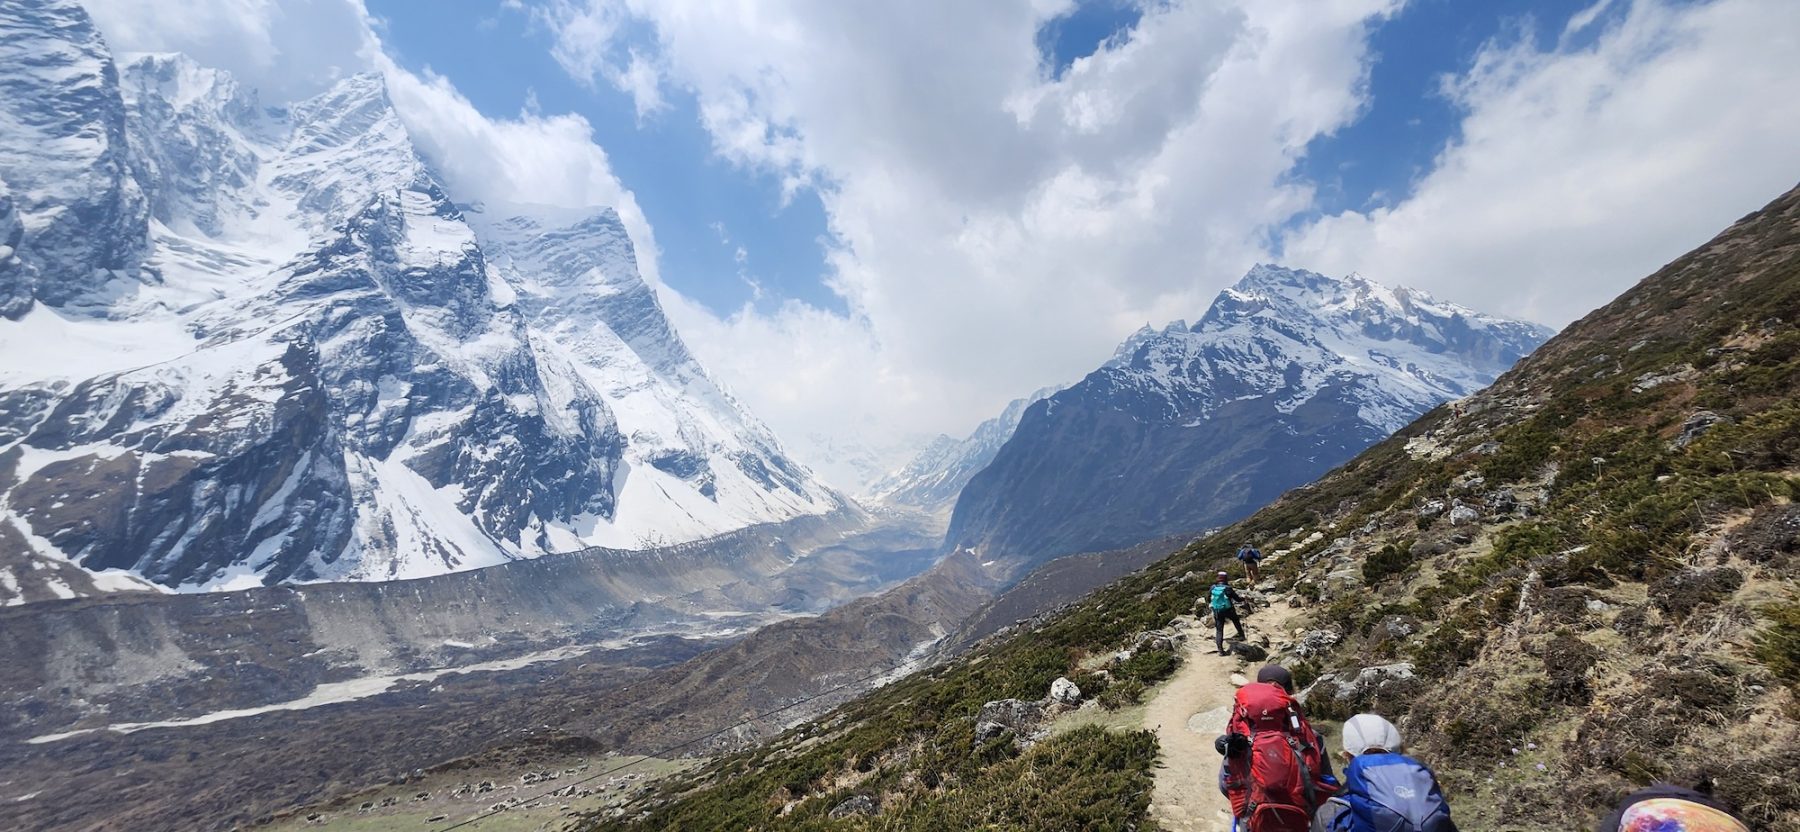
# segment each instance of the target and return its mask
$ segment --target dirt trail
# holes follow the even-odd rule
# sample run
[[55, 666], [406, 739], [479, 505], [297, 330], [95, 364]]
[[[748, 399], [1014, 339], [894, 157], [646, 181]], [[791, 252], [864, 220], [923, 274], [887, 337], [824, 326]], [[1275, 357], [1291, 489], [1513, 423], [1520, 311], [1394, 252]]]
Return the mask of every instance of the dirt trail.
[[[1157, 732], [1162, 752], [1154, 783], [1151, 813], [1162, 828], [1176, 832], [1230, 832], [1231, 822], [1228, 803], [1216, 788], [1220, 759], [1213, 744], [1225, 724], [1236, 689], [1230, 678], [1235, 673], [1254, 673], [1255, 669], [1234, 656], [1218, 656], [1213, 649], [1213, 634], [1210, 619], [1187, 622], [1184, 661], [1174, 676], [1157, 690], [1145, 709], [1143, 727]], [[1263, 635], [1281, 636], [1295, 611], [1280, 603], [1246, 617], [1247, 628], [1253, 641]]]

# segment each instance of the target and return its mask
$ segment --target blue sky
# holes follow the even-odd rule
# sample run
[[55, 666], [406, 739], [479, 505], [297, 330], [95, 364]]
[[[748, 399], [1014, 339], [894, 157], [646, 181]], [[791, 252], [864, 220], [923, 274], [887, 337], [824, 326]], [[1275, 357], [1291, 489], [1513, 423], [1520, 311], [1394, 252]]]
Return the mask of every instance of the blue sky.
[[[691, 92], [678, 88], [663, 91], [668, 108], [639, 118], [631, 95], [606, 84], [575, 80], [549, 55], [550, 33], [519, 9], [503, 9], [493, 0], [421, 3], [404, 0], [368, 0], [367, 9], [386, 24], [381, 33], [391, 58], [415, 73], [428, 69], [446, 77], [486, 115], [504, 119], [533, 104], [544, 112], [580, 114], [588, 120], [623, 184], [634, 192], [662, 248], [661, 273], [665, 281], [718, 315], [750, 302], [766, 310], [788, 298], [842, 313], [844, 301], [826, 287], [827, 215], [816, 192], [805, 187], [784, 195], [780, 176], [726, 162], [715, 153]], [[1371, 30], [1372, 63], [1366, 111], [1348, 126], [1311, 142], [1292, 176], [1318, 187], [1318, 203], [1293, 221], [1343, 210], [1361, 210], [1402, 199], [1457, 129], [1460, 113], [1439, 91], [1441, 76], [1465, 70], [1484, 42], [1516, 32], [1551, 42], [1585, 5], [1558, 0], [1415, 0]], [[1126, 37], [1144, 13], [1139, 4], [1125, 0], [1086, 0], [1040, 29], [1036, 43], [1050, 72], [1059, 77], [1074, 60], [1092, 55], [1106, 40]], [[651, 34], [640, 27], [625, 36], [640, 48], [649, 48]]]
[[655, 242], [657, 256], [641, 258], [677, 328], [704, 364], [807, 460], [841, 483], [856, 477], [832, 465], [858, 454], [894, 468], [931, 433], [962, 434], [1030, 390], [1080, 379], [1139, 326], [1201, 317], [1219, 290], [1262, 261], [1410, 286], [1484, 312], [1560, 326], [1579, 317], [1800, 180], [1800, 19], [1791, 0], [1142, 0], [908, 0], [267, 0], [187, 0], [179, 16], [138, 0], [86, 0], [116, 50], [181, 50], [233, 73], [273, 103], [314, 94], [347, 72], [380, 71], [415, 143], [462, 198], [617, 206], [634, 240]]
[[[1436, 154], [1458, 134], [1461, 112], [1440, 90], [1443, 76], [1465, 72], [1483, 45], [1496, 38], [1528, 38], [1545, 48], [1556, 43], [1570, 18], [1590, 6], [1565, 0], [1413, 0], [1403, 11], [1374, 27], [1370, 39], [1373, 60], [1369, 82], [1368, 109], [1356, 121], [1334, 133], [1311, 142], [1295, 175], [1319, 187], [1317, 209], [1302, 216], [1361, 210], [1396, 202], [1410, 195], [1413, 182], [1428, 171]], [[1587, 28], [1569, 44], [1575, 46], [1594, 37], [1599, 28]], [[1602, 17], [1616, 16], [1626, 4], [1616, 3], [1602, 11]]]
[[408, 0], [375, 0], [367, 9], [387, 24], [381, 33], [391, 58], [416, 73], [428, 69], [446, 77], [483, 113], [496, 118], [514, 117], [533, 101], [545, 113], [579, 113], [592, 124], [596, 141], [607, 151], [616, 175], [633, 192], [656, 232], [664, 280], [716, 312], [726, 313], [759, 297], [766, 306], [788, 297], [842, 311], [842, 301], [823, 284], [826, 219], [816, 192], [804, 189], [785, 198], [778, 177], [734, 167], [712, 153], [710, 137], [700, 123], [693, 95], [676, 90], [666, 94], [671, 107], [639, 120], [631, 96], [605, 84], [590, 84], [573, 79], [548, 53], [548, 35], [520, 11], [502, 9], [496, 0], [421, 3]]

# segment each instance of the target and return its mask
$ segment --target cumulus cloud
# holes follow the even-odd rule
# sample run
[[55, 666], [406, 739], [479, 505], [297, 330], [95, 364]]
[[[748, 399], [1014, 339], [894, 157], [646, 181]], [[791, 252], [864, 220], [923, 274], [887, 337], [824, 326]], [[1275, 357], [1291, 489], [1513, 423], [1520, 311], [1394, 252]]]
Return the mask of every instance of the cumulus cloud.
[[605, 151], [593, 141], [591, 124], [578, 114], [542, 115], [529, 101], [515, 119], [485, 116], [444, 77], [428, 70], [420, 75], [403, 70], [382, 54], [375, 61], [386, 77], [389, 94], [414, 143], [459, 198], [466, 200], [545, 204], [570, 207], [609, 205], [616, 209], [639, 252], [644, 275], [655, 282], [657, 257], [653, 231], [631, 192], [613, 174]]
[[344, 76], [373, 70], [384, 75], [392, 102], [418, 148], [461, 200], [548, 204], [565, 207], [614, 206], [641, 253], [645, 275], [653, 281], [658, 278], [655, 236], [631, 192], [614, 176], [606, 153], [593, 139], [591, 124], [577, 114], [541, 114], [534, 97], [524, 101], [516, 118], [494, 117], [481, 113], [448, 79], [428, 69], [416, 74], [396, 64], [381, 48], [379, 25], [357, 0], [185, 0], [180, 13], [135, 0], [84, 0], [114, 51], [181, 51], [205, 65], [227, 69], [270, 104], [286, 103], [319, 93]]
[[[1059, 72], [1038, 51], [1038, 33], [1074, 6], [1072, 0], [855, 4], [825, 0], [506, 0], [549, 32], [551, 56], [573, 77], [631, 94], [640, 120], [667, 111], [671, 92], [693, 100], [718, 158], [818, 195], [826, 211], [826, 279], [847, 312], [767, 299], [720, 315], [663, 288], [672, 317], [703, 360], [790, 443], [818, 436], [888, 447], [894, 437], [967, 429], [1013, 396], [1090, 371], [1137, 325], [1200, 315], [1215, 292], [1260, 259], [1414, 285], [1480, 308], [1561, 325], [1800, 179], [1800, 21], [1782, 0], [1599, 0], [1574, 16], [1550, 45], [1521, 27], [1479, 48], [1467, 69], [1443, 80], [1442, 93], [1461, 113], [1455, 137], [1393, 201], [1309, 220], [1315, 193], [1295, 171], [1309, 144], [1354, 121], [1368, 106], [1369, 34], [1402, 0], [1199, 0], [1146, 2], [1137, 24]], [[523, 107], [515, 118], [482, 115], [442, 76], [399, 69], [380, 51], [379, 28], [353, 0], [192, 0], [173, 16], [120, 0], [91, 0], [104, 29], [121, 49], [184, 49], [281, 95], [296, 95], [351, 70], [380, 68], [422, 148], [457, 186], [483, 198], [619, 205], [653, 275], [657, 256], [650, 229], [582, 118]]]
[[[630, 1], [543, 5], [559, 54], [615, 56], [567, 68], [604, 81], [619, 48], [582, 42], [595, 28], [581, 21], [633, 19], [652, 28], [659, 82], [691, 92], [718, 155], [743, 167], [779, 176], [789, 188], [817, 188], [827, 212], [829, 281], [850, 311], [839, 316], [796, 302], [766, 312], [748, 306], [720, 318], [686, 304], [676, 310], [685, 334], [751, 405], [789, 438], [867, 430], [876, 437], [968, 428], [1017, 394], [1079, 377], [1109, 355], [1119, 338], [1145, 322], [1200, 315], [1213, 294], [1266, 252], [1269, 230], [1310, 204], [1311, 192], [1289, 174], [1308, 142], [1350, 121], [1365, 104], [1368, 27], [1396, 6], [1387, 0], [1334, 0], [1288, 8], [1261, 2], [1149, 3], [1136, 26], [1057, 74], [1037, 47], [1039, 29], [1073, 6], [1065, 2], [846, 4], [829, 0], [761, 0], [732, 4]], [[821, 365], [796, 368], [795, 355], [820, 356]]]
[[[1391, 207], [1325, 217], [1298, 230], [1286, 240], [1287, 259], [1337, 271], [1353, 270], [1437, 291], [1482, 309], [1561, 325], [1580, 316], [1800, 180], [1800, 19], [1785, 0], [1718, 0], [1703, 5], [1636, 1], [1588, 45], [1539, 48], [1524, 34], [1510, 34], [1483, 47], [1469, 72], [1445, 81], [1445, 92], [1463, 112], [1460, 137], [1446, 147], [1409, 196]], [[1570, 28], [1592, 26], [1608, 4], [1596, 4]]]

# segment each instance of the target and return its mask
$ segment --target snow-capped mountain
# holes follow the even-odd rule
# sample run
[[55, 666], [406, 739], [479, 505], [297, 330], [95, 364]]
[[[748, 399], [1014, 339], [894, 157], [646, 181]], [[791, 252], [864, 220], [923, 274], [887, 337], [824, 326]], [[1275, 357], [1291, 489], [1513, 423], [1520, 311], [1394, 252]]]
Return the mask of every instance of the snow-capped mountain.
[[227, 75], [175, 54], [112, 57], [80, 6], [58, 1], [0, 14], [0, 275], [0, 540], [0, 581], [39, 580], [68, 596], [143, 582], [184, 590], [323, 579], [379, 580], [432, 574], [597, 545], [631, 549], [842, 508], [843, 499], [788, 457], [771, 434], [708, 377], [667, 322], [615, 211], [458, 204], [416, 150], [378, 75], [351, 76], [317, 97], [281, 108], [265, 107]]
[[1483, 388], [1553, 333], [1542, 326], [1484, 315], [1415, 290], [1385, 287], [1357, 276], [1336, 279], [1305, 271], [1262, 265], [1219, 294], [1199, 323], [1176, 322], [1160, 330], [1147, 327], [1127, 338], [1113, 358], [1080, 382], [1027, 409], [1012, 437], [963, 490], [953, 512], [947, 545], [973, 547], [986, 558], [1016, 558], [1028, 563], [1072, 552], [1115, 548], [1165, 534], [1195, 531], [1239, 519], [1288, 489], [1312, 480], [1442, 402]]
[[873, 501], [870, 490], [891, 472], [900, 468], [933, 440], [927, 433], [904, 433], [883, 438], [885, 431], [871, 420], [860, 423], [846, 421], [830, 431], [814, 431], [787, 438], [789, 451], [834, 487], [860, 501]]
[[1061, 387], [1046, 387], [1009, 403], [999, 415], [982, 423], [962, 441], [943, 434], [938, 435], [903, 468], [886, 475], [870, 486], [868, 493], [872, 499], [886, 503], [910, 506], [934, 511], [951, 507], [962, 489], [973, 476], [992, 462], [999, 450], [1012, 435], [1028, 407], [1058, 391]]

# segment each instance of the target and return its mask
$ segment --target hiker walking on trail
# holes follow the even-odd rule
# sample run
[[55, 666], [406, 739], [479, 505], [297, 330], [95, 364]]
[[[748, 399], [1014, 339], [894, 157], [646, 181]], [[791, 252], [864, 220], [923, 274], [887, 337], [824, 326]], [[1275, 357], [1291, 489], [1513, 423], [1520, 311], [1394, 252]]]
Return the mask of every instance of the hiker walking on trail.
[[1343, 752], [1347, 760], [1340, 792], [1315, 811], [1311, 832], [1457, 832], [1447, 803], [1432, 771], [1416, 760], [1401, 753], [1403, 742], [1399, 731], [1391, 722], [1377, 715], [1365, 713], [1351, 717], [1343, 726]]
[[1597, 828], [1597, 832], [1749, 832], [1749, 827], [1732, 813], [1729, 807], [1717, 800], [1693, 790], [1664, 783], [1658, 783], [1627, 796], [1611, 814]]
[[1247, 542], [1237, 551], [1236, 558], [1243, 564], [1248, 582], [1253, 586], [1260, 582], [1260, 562], [1263, 558], [1262, 554], [1253, 543]]
[[1212, 615], [1215, 628], [1215, 649], [1219, 655], [1230, 655], [1224, 644], [1224, 628], [1227, 620], [1236, 628], [1236, 640], [1242, 641], [1248, 638], [1236, 607], [1245, 601], [1230, 585], [1228, 572], [1220, 571], [1205, 600]]
[[[1220, 789], [1230, 803], [1239, 832], [1308, 832], [1315, 811], [1338, 790], [1324, 747], [1299, 705], [1278, 680], [1248, 683], [1237, 691], [1226, 734], [1214, 743], [1224, 758], [1220, 774]], [[1282, 674], [1265, 667], [1257, 676], [1279, 678]]]

